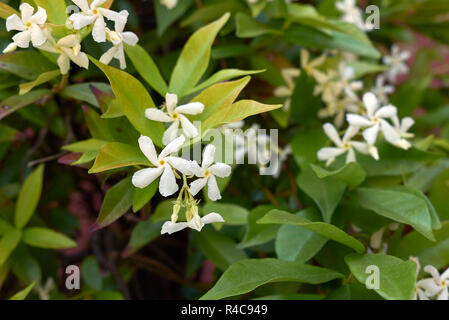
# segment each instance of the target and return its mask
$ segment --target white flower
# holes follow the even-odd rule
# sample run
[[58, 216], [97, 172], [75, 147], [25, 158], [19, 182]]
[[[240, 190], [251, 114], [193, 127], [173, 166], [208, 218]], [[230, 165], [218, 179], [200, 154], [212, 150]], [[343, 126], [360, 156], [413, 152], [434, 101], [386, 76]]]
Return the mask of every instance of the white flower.
[[343, 13], [342, 21], [344, 21], [355, 25], [361, 29], [362, 30], [366, 30], [367, 28], [366, 24], [364, 22], [362, 13], [361, 9], [356, 6], [356, 1], [354, 0], [344, 0], [340, 1], [336, 1], [335, 5], [337, 9], [338, 10]]
[[346, 66], [344, 62], [343, 62], [339, 64], [340, 79], [341, 86], [346, 95], [352, 99], [353, 100], [358, 100], [358, 97], [355, 92], [360, 90], [363, 89], [363, 82], [361, 81], [351, 81], [354, 77], [354, 70], [352, 67]]
[[314, 87], [314, 95], [318, 95], [321, 94], [323, 101], [332, 103], [339, 96], [342, 91], [342, 81], [336, 81], [336, 77], [337, 73], [333, 70], [329, 70], [326, 74], [322, 74], [316, 73], [315, 78], [318, 84]]
[[284, 106], [284, 110], [286, 111], [290, 110], [291, 101], [291, 97], [295, 88], [295, 78], [297, 78], [300, 74], [300, 70], [295, 68], [285, 68], [281, 70], [281, 74], [286, 84], [285, 86], [281, 86], [277, 87], [274, 91], [274, 95], [277, 97], [283, 98], [287, 98], [285, 101]]
[[167, 7], [167, 9], [171, 10], [172, 9], [177, 6], [178, 0], [160, 0], [161, 4]]
[[387, 104], [389, 101], [388, 96], [394, 92], [395, 90], [394, 86], [389, 85], [385, 85], [385, 77], [383, 76], [378, 76], [376, 79], [376, 84], [374, 88], [372, 88], [372, 91], [376, 96], [380, 102], [380, 103]]
[[183, 132], [188, 138], [193, 138], [199, 135], [197, 129], [184, 114], [190, 115], [194, 115], [202, 113], [204, 109], [204, 105], [199, 102], [195, 102], [183, 105], [177, 107], [178, 99], [176, 94], [166, 93], [166, 103], [167, 113], [164, 112], [156, 108], [147, 108], [144, 115], [150, 120], [162, 122], [172, 122], [169, 128], [164, 132], [163, 139], [163, 143], [166, 145], [175, 139], [178, 133], [179, 124], [181, 124]]
[[389, 69], [386, 73], [388, 78], [390, 82], [395, 82], [397, 76], [401, 74], [405, 74], [409, 72], [409, 68], [405, 62], [411, 57], [411, 53], [408, 51], [402, 51], [401, 53], [399, 46], [395, 44], [392, 47], [391, 51], [391, 55], [383, 56], [383, 63], [389, 67]]
[[307, 50], [303, 49], [302, 48], [300, 52], [301, 58], [301, 66], [304, 71], [310, 76], [312, 76], [316, 79], [318, 77], [324, 78], [322, 77], [326, 76], [321, 71], [316, 68], [320, 67], [328, 57], [324, 54], [315, 59], [311, 61], [310, 60], [310, 54]]
[[428, 265], [424, 269], [425, 272], [431, 274], [432, 278], [427, 278], [417, 281], [415, 290], [418, 297], [422, 300], [436, 299], [437, 300], [449, 300], [449, 290], [448, 292], [449, 284], [449, 268], [440, 275], [437, 269], [434, 266]]
[[411, 144], [406, 140], [414, 137], [413, 133], [408, 132], [410, 128], [415, 124], [414, 120], [410, 117], [406, 117], [401, 120], [396, 116], [392, 118], [392, 119], [396, 132], [398, 133], [401, 139], [400, 139], [394, 144], [398, 147], [406, 150], [410, 148]]
[[112, 42], [113, 45], [114, 46], [101, 56], [100, 61], [104, 64], [109, 64], [112, 59], [115, 58], [119, 60], [121, 69], [126, 69], [126, 62], [123, 42], [134, 47], [139, 40], [136, 34], [132, 32], [123, 32], [128, 18], [129, 14], [126, 10], [122, 10], [119, 14], [115, 22], [115, 31], [112, 31], [106, 27], [106, 31], [108, 40]]
[[79, 66], [87, 69], [89, 65], [89, 61], [88, 57], [84, 52], [80, 52], [81, 48], [79, 36], [74, 34], [61, 38], [57, 43], [48, 30], [44, 28], [44, 32], [46, 36], [48, 41], [38, 48], [51, 53], [59, 54], [57, 61], [59, 67], [62, 75], [64, 75], [68, 73], [70, 69], [70, 61], [72, 61]]
[[351, 125], [359, 127], [366, 128], [363, 132], [363, 137], [369, 145], [374, 145], [377, 139], [378, 133], [380, 130], [388, 142], [395, 145], [399, 142], [400, 136], [390, 124], [384, 119], [396, 117], [397, 113], [397, 108], [391, 105], [384, 106], [379, 109], [379, 102], [377, 98], [374, 94], [369, 92], [364, 95], [363, 100], [366, 110], [366, 116], [362, 116], [357, 114], [347, 114], [347, 120]]
[[216, 176], [222, 178], [228, 177], [231, 173], [231, 168], [229, 165], [222, 163], [214, 163], [214, 159], [216, 148], [214, 145], [208, 145], [203, 152], [202, 163], [201, 168], [196, 161], [193, 160], [191, 170], [195, 176], [201, 178], [194, 181], [190, 184], [190, 193], [194, 196], [202, 189], [204, 188], [207, 183], [208, 186], [208, 196], [210, 200], [215, 201], [221, 199], [220, 191], [217, 184]]
[[350, 125], [346, 131], [342, 139], [333, 125], [329, 123], [325, 123], [323, 128], [327, 136], [332, 140], [336, 147], [327, 147], [323, 148], [318, 151], [317, 156], [320, 161], [327, 161], [326, 165], [328, 166], [334, 162], [337, 157], [347, 152], [346, 163], [354, 162], [356, 161], [356, 157], [354, 149], [364, 154], [371, 154], [377, 161], [378, 157], [377, 150], [374, 146], [370, 146], [365, 143], [357, 141], [350, 141], [359, 131], [359, 127]]
[[337, 128], [341, 128], [344, 124], [346, 112], [355, 113], [359, 111], [359, 105], [358, 107], [359, 100], [354, 100], [346, 95], [345, 97], [332, 102], [328, 102], [326, 108], [319, 110], [318, 115], [319, 118], [326, 118], [335, 116], [334, 123]]
[[43, 27], [47, 19], [47, 14], [45, 9], [38, 7], [37, 12], [33, 15], [34, 11], [33, 7], [27, 3], [23, 3], [20, 7], [21, 14], [21, 18], [15, 14], [14, 14], [7, 18], [6, 23], [6, 27], [7, 31], [15, 30], [20, 31], [12, 39], [14, 44], [10, 44], [5, 50], [5, 53], [13, 51], [18, 47], [23, 48], [28, 48], [31, 40], [34, 47], [40, 46], [46, 42], [46, 38], [42, 30]]
[[171, 234], [187, 228], [187, 227], [198, 231], [201, 231], [204, 225], [214, 223], [225, 222], [222, 216], [218, 213], [212, 212], [201, 218], [196, 214], [190, 221], [186, 222], [178, 222], [168, 221], [164, 223], [161, 230], [161, 234]]
[[159, 191], [164, 198], [175, 193], [179, 189], [173, 170], [173, 168], [187, 175], [191, 175], [190, 169], [191, 165], [190, 161], [174, 156], [170, 156], [174, 153], [178, 152], [185, 141], [185, 137], [182, 135], [174, 140], [163, 149], [158, 157], [151, 138], [145, 136], [141, 136], [138, 141], [142, 152], [155, 167], [143, 169], [138, 171], [133, 175], [132, 180], [133, 185], [138, 188], [144, 188], [151, 184], [156, 179], [161, 176], [159, 184]]
[[69, 17], [69, 20], [72, 21], [74, 29], [79, 30], [89, 25], [94, 24], [92, 31], [93, 39], [97, 42], [106, 42], [106, 23], [104, 19], [105, 17], [110, 20], [117, 21], [118, 13], [108, 9], [102, 8], [100, 7], [108, 0], [93, 0], [89, 7], [88, 0], [71, 0], [81, 9], [81, 13], [77, 13], [73, 14]]

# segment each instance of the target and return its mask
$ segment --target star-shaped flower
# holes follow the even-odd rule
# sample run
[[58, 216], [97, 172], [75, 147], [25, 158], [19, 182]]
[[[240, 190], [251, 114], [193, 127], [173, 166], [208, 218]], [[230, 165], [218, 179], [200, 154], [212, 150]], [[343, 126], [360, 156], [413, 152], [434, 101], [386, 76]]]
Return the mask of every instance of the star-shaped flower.
[[205, 225], [213, 223], [225, 222], [222, 216], [218, 213], [212, 212], [200, 218], [199, 215], [194, 216], [187, 222], [178, 222], [168, 221], [164, 223], [161, 230], [161, 234], [171, 234], [182, 230], [186, 228], [190, 228], [200, 232]]
[[193, 138], [199, 135], [198, 130], [185, 115], [194, 115], [202, 113], [204, 109], [204, 105], [199, 102], [195, 102], [183, 105], [177, 107], [178, 99], [177, 94], [166, 93], [166, 104], [167, 112], [163, 112], [162, 110], [155, 108], [147, 108], [144, 115], [150, 120], [162, 122], [172, 123], [168, 129], [163, 133], [163, 143], [166, 145], [175, 139], [178, 134], [179, 125], [181, 125], [183, 132], [187, 138]]
[[106, 42], [106, 23], [104, 18], [114, 21], [116, 21], [118, 16], [117, 12], [107, 9], [100, 7], [108, 0], [93, 0], [90, 6], [87, 0], [72, 0], [81, 10], [81, 12], [72, 14], [69, 18], [70, 21], [72, 21], [74, 29], [79, 30], [89, 25], [93, 24], [92, 34], [93, 38], [96, 42]]
[[182, 135], [174, 140], [163, 149], [158, 157], [152, 139], [145, 136], [141, 136], [138, 141], [141, 150], [154, 167], [140, 170], [134, 173], [132, 180], [133, 185], [138, 188], [145, 188], [158, 178], [161, 177], [159, 184], [159, 191], [162, 196], [166, 197], [171, 195], [178, 191], [179, 189], [173, 169], [177, 170], [184, 174], [189, 175], [193, 174], [190, 172], [191, 162], [190, 161], [171, 155], [178, 152], [185, 141], [185, 137]]
[[119, 60], [121, 69], [126, 69], [126, 62], [123, 42], [134, 47], [139, 40], [136, 34], [132, 32], [123, 32], [129, 15], [128, 11], [124, 10], [119, 13], [119, 14], [115, 22], [115, 31], [111, 31], [110, 29], [106, 28], [107, 38], [108, 41], [112, 42], [113, 45], [114, 46], [101, 56], [100, 61], [105, 64], [109, 64], [112, 59], [115, 58]]
[[383, 59], [384, 64], [390, 68], [385, 72], [390, 82], [395, 82], [397, 76], [401, 74], [405, 74], [409, 72], [409, 68], [405, 62], [411, 57], [411, 53], [408, 51], [400, 51], [399, 45], [394, 44], [391, 49], [391, 55], [384, 56]]
[[286, 84], [287, 85], [277, 87], [274, 92], [274, 96], [282, 98], [286, 98], [285, 102], [284, 103], [284, 110], [286, 111], [290, 110], [291, 101], [291, 97], [295, 88], [295, 78], [297, 78], [300, 74], [300, 70], [295, 68], [286, 68], [281, 70], [281, 74]]
[[202, 163], [201, 168], [196, 161], [193, 160], [191, 170], [198, 179], [194, 181], [190, 184], [190, 193], [194, 196], [202, 189], [208, 184], [208, 196], [211, 201], [216, 201], [221, 199], [220, 191], [217, 184], [216, 176], [222, 178], [228, 177], [231, 173], [231, 168], [229, 165], [222, 163], [214, 163], [214, 159], [216, 148], [214, 145], [208, 145], [203, 152]]
[[7, 31], [16, 30], [21, 32], [12, 37], [13, 42], [5, 49], [4, 53], [14, 51], [17, 47], [24, 48], [28, 48], [31, 41], [34, 47], [38, 47], [45, 43], [47, 39], [42, 30], [43, 27], [47, 19], [47, 14], [45, 9], [38, 7], [37, 13], [33, 14], [35, 9], [27, 3], [23, 3], [20, 7], [21, 14], [21, 18], [15, 14], [8, 17], [6, 21], [6, 27]]

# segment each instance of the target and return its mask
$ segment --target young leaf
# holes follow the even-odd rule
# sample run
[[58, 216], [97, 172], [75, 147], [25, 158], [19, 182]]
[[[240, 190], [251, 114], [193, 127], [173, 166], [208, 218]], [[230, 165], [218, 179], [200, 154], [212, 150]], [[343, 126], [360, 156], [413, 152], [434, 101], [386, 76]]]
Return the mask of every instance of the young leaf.
[[131, 166], [140, 165], [151, 166], [151, 164], [138, 147], [133, 146], [117, 142], [110, 142], [102, 146], [98, 153], [98, 155], [93, 166], [89, 171], [89, 173], [97, 173], [109, 170], [121, 168]]
[[32, 227], [24, 230], [23, 233], [23, 242], [31, 246], [40, 248], [49, 249], [63, 249], [72, 248], [77, 246], [76, 242], [75, 242], [63, 234], [57, 232], [49, 229], [37, 227]]
[[13, 295], [9, 300], [25, 300], [28, 295], [34, 287], [35, 286], [35, 282], [32, 282], [29, 286]]
[[98, 218], [97, 223], [100, 227], [104, 227], [111, 224], [122, 216], [131, 208], [132, 204], [134, 188], [131, 182], [131, 176], [124, 179], [118, 183], [108, 190], [104, 199], [102, 207]]
[[216, 283], [213, 288], [200, 298], [202, 300], [217, 300], [246, 293], [251, 291], [264, 284], [275, 282], [298, 282], [312, 284], [318, 284], [327, 282], [334, 279], [343, 278], [343, 274], [327, 269], [291, 262], [274, 259], [246, 259], [234, 263], [227, 269]]
[[[396, 257], [382, 254], [350, 254], [344, 258], [351, 271], [360, 283], [364, 284], [370, 281], [374, 277], [379, 276], [379, 287], [373, 290], [386, 299], [393, 300], [410, 300], [413, 298], [416, 279], [416, 263], [410, 260], [404, 261]], [[378, 274], [372, 271], [367, 272], [369, 266], [374, 266], [378, 268]]]
[[231, 14], [227, 13], [219, 19], [196, 31], [189, 39], [185, 45], [178, 60], [171, 76], [169, 87], [169, 91], [178, 95], [179, 96], [184, 96], [187, 91], [195, 86], [206, 70], [208, 66], [213, 42], [220, 29], [222, 28], [229, 18]]
[[134, 66], [138, 72], [147, 83], [162, 96], [166, 97], [165, 96], [168, 90], [168, 87], [160, 72], [158, 68], [151, 57], [141, 46], [137, 45], [133, 46], [125, 45], [125, 49], [128, 56], [131, 60]]
[[13, 229], [8, 230], [3, 236], [0, 241], [0, 267], [3, 265], [20, 242], [22, 236], [22, 232], [20, 230], [11, 228]]
[[325, 237], [345, 245], [360, 253], [365, 251], [365, 248], [363, 244], [334, 225], [323, 222], [312, 222], [299, 216], [291, 214], [287, 212], [275, 209], [268, 212], [268, 213], [256, 222], [260, 224], [277, 224], [301, 226]]
[[145, 117], [145, 109], [155, 107], [153, 100], [144, 87], [139, 81], [127, 73], [118, 69], [105, 65], [95, 59], [90, 57], [91, 61], [95, 64], [105, 73], [109, 80], [115, 95], [125, 115], [134, 127], [143, 135], [150, 137], [157, 146], [162, 146], [162, 135], [164, 131], [164, 127], [162, 123], [149, 120]]
[[22, 95], [27, 93], [33, 89], [35, 87], [45, 83], [51, 80], [52, 80], [60, 75], [60, 70], [53, 70], [55, 71], [51, 71], [40, 74], [37, 79], [31, 82], [25, 83], [20, 85], [20, 89], [19, 94]]
[[26, 225], [33, 214], [36, 208], [40, 198], [42, 190], [43, 183], [44, 169], [44, 165], [42, 164], [30, 174], [25, 181], [20, 191], [15, 210], [15, 227], [22, 229]]

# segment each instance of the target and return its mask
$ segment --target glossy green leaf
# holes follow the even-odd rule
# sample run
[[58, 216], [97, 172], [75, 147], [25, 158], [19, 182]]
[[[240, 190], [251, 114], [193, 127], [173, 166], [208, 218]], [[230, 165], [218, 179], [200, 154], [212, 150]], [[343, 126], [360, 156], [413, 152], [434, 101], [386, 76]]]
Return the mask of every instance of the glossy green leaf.
[[143, 221], [139, 222], [133, 230], [130, 239], [126, 253], [131, 253], [135, 252], [148, 244], [152, 241], [158, 238], [161, 234], [161, 229], [163, 222], [155, 222], [151, 220], [146, 220], [148, 221]]
[[100, 149], [97, 157], [93, 166], [89, 171], [89, 173], [97, 173], [109, 170], [131, 166], [140, 165], [151, 166], [151, 164], [138, 147], [116, 142], [111, 142], [106, 144]]
[[157, 23], [157, 34], [159, 37], [164, 34], [165, 31], [178, 19], [184, 15], [185, 13], [193, 3], [193, 0], [182, 0], [184, 1], [179, 1], [175, 7], [171, 9], [169, 9], [163, 5], [160, 1], [154, 1], [155, 10]]
[[36, 6], [39, 6], [43, 8], [47, 11], [48, 21], [57, 24], [65, 24], [67, 20], [67, 10], [65, 0], [33, 0]]
[[112, 223], [118, 219], [126, 213], [130, 209], [132, 205], [134, 188], [131, 182], [131, 176], [125, 179], [124, 179], [112, 187], [108, 190], [104, 199], [100, 213], [96, 223], [100, 226], [104, 227]]
[[411, 193], [387, 189], [360, 188], [356, 190], [360, 205], [365, 208], [373, 211], [378, 214], [401, 223], [409, 224], [426, 237], [431, 240], [435, 240], [432, 231], [432, 223], [427, 204], [422, 198]]
[[204, 204], [202, 210], [202, 214], [207, 215], [208, 213], [215, 212], [219, 213], [223, 217], [226, 222], [225, 225], [245, 225], [248, 220], [249, 211], [245, 208], [231, 203], [217, 202], [208, 202]]
[[133, 201], [133, 212], [137, 212], [145, 206], [151, 199], [156, 193], [158, 189], [158, 182], [157, 180], [155, 181], [145, 188], [141, 189], [142, 188], [136, 188], [134, 192]]
[[25, 83], [20, 85], [20, 90], [19, 94], [22, 95], [27, 93], [33, 89], [35, 87], [45, 83], [56, 78], [57, 77], [61, 74], [59, 70], [55, 70], [53, 71], [45, 72], [39, 75], [37, 79], [31, 82]]
[[182, 96], [190, 89], [194, 87], [201, 78], [208, 66], [213, 42], [220, 29], [222, 28], [229, 18], [229, 12], [218, 20], [196, 31], [189, 39], [185, 45], [178, 60], [171, 76], [169, 87], [170, 92]]
[[34, 80], [41, 74], [55, 69], [55, 65], [50, 62], [38, 52], [34, 51], [23, 51], [16, 51], [6, 54], [0, 54], [0, 69], [7, 71], [21, 78], [28, 80]]
[[11, 96], [4, 100], [0, 102], [0, 120], [1, 120], [9, 115], [22, 108], [34, 103], [43, 98], [52, 92], [49, 90], [43, 89], [39, 89], [27, 93], [23, 95], [15, 95]]
[[279, 226], [273, 225], [265, 225], [257, 223], [259, 219], [263, 217], [266, 213], [275, 208], [274, 206], [270, 205], [261, 205], [251, 210], [248, 216], [247, 229], [244, 237], [242, 241], [239, 245], [240, 248], [247, 248], [262, 244], [275, 239]]
[[125, 115], [134, 127], [143, 135], [150, 137], [157, 146], [162, 146], [162, 135], [164, 131], [164, 127], [162, 123], [149, 120], [145, 117], [145, 109], [155, 107], [153, 100], [144, 87], [139, 81], [127, 73], [118, 69], [105, 65], [96, 60], [97, 59], [90, 58], [92, 62], [98, 66], [107, 76], [111, 84], [114, 93]]
[[340, 273], [327, 269], [291, 262], [274, 259], [245, 259], [237, 262], [231, 265], [223, 274], [211, 290], [201, 297], [201, 300], [217, 300], [246, 293], [251, 291], [264, 284], [275, 282], [297, 282], [313, 284], [323, 283], [343, 277]]
[[270, 27], [262, 23], [255, 20], [250, 16], [242, 12], [236, 13], [236, 33], [237, 37], [242, 38], [250, 38], [255, 37], [266, 34], [281, 34], [281, 31]]
[[323, 222], [313, 222], [299, 216], [291, 214], [287, 212], [275, 209], [268, 212], [268, 213], [256, 222], [260, 224], [272, 224], [293, 225], [303, 227], [327, 238], [336, 241], [349, 247], [360, 253], [365, 251], [364, 245], [356, 239], [334, 225]]
[[363, 255], [359, 254], [352, 254], [345, 257], [345, 260], [352, 272], [359, 282], [365, 284], [370, 276], [375, 276], [366, 270], [370, 266], [374, 266], [378, 268], [380, 279], [379, 284], [379, 288], [374, 290], [385, 299], [394, 300], [410, 300], [413, 298], [416, 279], [416, 264], [412, 261], [404, 261], [396, 257], [382, 254], [367, 254]]
[[0, 241], [0, 266], [2, 266], [3, 265], [20, 242], [22, 236], [22, 232], [20, 230], [16, 229], [10, 229], [3, 235]]
[[15, 210], [15, 226], [18, 228], [22, 228], [26, 225], [33, 214], [36, 208], [39, 201], [41, 195], [43, 182], [44, 172], [44, 165], [42, 164], [30, 174], [26, 179], [20, 191]]
[[72, 248], [77, 246], [76, 242], [75, 242], [63, 234], [49, 229], [38, 227], [33, 227], [23, 230], [23, 242], [28, 245], [35, 247], [47, 249], [63, 249]]
[[435, 181], [431, 189], [429, 194], [429, 198], [434, 206], [439, 215], [442, 220], [449, 220], [449, 196], [448, 198], [449, 190], [449, 169], [448, 169], [438, 176], [438, 177]]
[[168, 87], [166, 82], [163, 78], [158, 68], [151, 57], [141, 46], [137, 45], [133, 46], [125, 45], [125, 49], [128, 56], [130, 58], [138, 72], [147, 83], [155, 90], [161, 95], [165, 97], [165, 95], [168, 91]]
[[100, 268], [96, 259], [94, 256], [89, 256], [82, 261], [81, 268], [81, 274], [84, 281], [91, 289], [98, 291], [102, 289], [103, 283], [103, 277], [102, 279]]
[[354, 162], [355, 163], [350, 163], [339, 169], [334, 171], [329, 171], [323, 168], [312, 164], [310, 165], [313, 170], [317, 176], [321, 179], [328, 177], [333, 177], [345, 183], [351, 189], [355, 188], [363, 182], [366, 178], [366, 174], [363, 168], [359, 164]]
[[208, 259], [212, 261], [220, 270], [225, 270], [234, 262], [248, 258], [246, 254], [243, 250], [238, 248], [236, 243], [231, 239], [223, 234], [211, 228], [203, 228], [201, 232], [194, 233], [194, 241]]
[[9, 300], [25, 300], [26, 298], [34, 287], [35, 286], [35, 282], [34, 282], [29, 285], [29, 286], [13, 295]]

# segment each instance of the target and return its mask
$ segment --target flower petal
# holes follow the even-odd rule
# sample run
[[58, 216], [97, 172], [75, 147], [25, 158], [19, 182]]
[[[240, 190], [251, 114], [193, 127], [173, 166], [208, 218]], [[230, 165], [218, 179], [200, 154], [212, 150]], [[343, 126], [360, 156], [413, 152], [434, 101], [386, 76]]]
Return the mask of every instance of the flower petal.
[[208, 214], [201, 218], [201, 222], [204, 224], [218, 223], [222, 223], [225, 222], [225, 221], [221, 215], [215, 212], [212, 212]]
[[163, 137], [162, 141], [164, 145], [168, 145], [170, 143], [174, 140], [175, 140], [178, 135], [179, 123], [178, 119], [177, 121], [174, 121], [166, 130], [163, 135]]
[[219, 200], [222, 198], [217, 183], [215, 176], [211, 175], [208, 179], [208, 196], [210, 200], [215, 201]]
[[170, 157], [170, 156], [165, 158], [166, 162], [167, 160], [171, 166], [182, 173], [183, 174], [189, 176], [194, 174], [191, 170], [191, 161], [178, 157]]
[[106, 30], [105, 32], [106, 25], [103, 17], [101, 16], [97, 16], [97, 17], [92, 30], [92, 35], [94, 40], [99, 43], [107, 41], [106, 40]]
[[194, 196], [202, 189], [203, 189], [206, 184], [208, 180], [208, 178], [201, 178], [191, 182], [189, 189], [189, 190], [193, 197]]
[[135, 33], [131, 32], [125, 32], [121, 34], [124, 42], [129, 45], [134, 46], [138, 43], [139, 39], [137, 35]]
[[178, 98], [176, 94], [168, 93], [166, 95], [166, 101], [167, 111], [168, 109], [169, 113], [172, 113], [176, 106], [178, 102]]
[[69, 18], [72, 22], [75, 30], [79, 30], [91, 24], [96, 20], [96, 16], [84, 15], [86, 14], [78, 13], [74, 13], [76, 14], [72, 14]]
[[92, 2], [91, 7], [92, 9], [97, 8], [104, 4], [107, 0], [95, 0], [93, 1]]
[[209, 167], [209, 169], [212, 174], [218, 177], [223, 178], [228, 177], [231, 173], [231, 168], [229, 165], [222, 163], [217, 163], [213, 165]]
[[72, 0], [72, 2], [76, 4], [81, 10], [86, 12], [90, 10], [88, 3], [88, 1], [86, 0]]
[[9, 16], [6, 21], [6, 28], [8, 32], [12, 30], [23, 31], [27, 30], [24, 24], [20, 18], [16, 14], [12, 14], [14, 15]]
[[179, 189], [174, 173], [172, 169], [169, 165], [166, 165], [161, 177], [159, 185], [159, 191], [162, 196], [166, 197], [170, 196], [175, 193]]
[[186, 222], [174, 223], [170, 221], [168, 221], [164, 223], [161, 230], [161, 234], [172, 234], [176, 232], [180, 231], [188, 227], [188, 225]]
[[108, 65], [114, 57], [117, 51], [117, 46], [113, 46], [101, 56], [99, 61], [104, 64]]
[[175, 111], [181, 113], [185, 114], [194, 115], [202, 113], [204, 109], [204, 104], [199, 102], [194, 102], [184, 105], [182, 105], [176, 108]]
[[38, 7], [38, 9], [36, 13], [31, 17], [29, 21], [38, 25], [44, 25], [47, 19], [47, 14], [46, 10], [41, 7]]
[[323, 128], [327, 136], [333, 141], [336, 146], [342, 146], [342, 144], [343, 144], [337, 131], [333, 125], [329, 123], [327, 123], [323, 125]]
[[17, 46], [21, 48], [28, 48], [31, 40], [31, 32], [30, 30], [26, 30], [18, 33], [14, 36], [13, 35], [12, 39]]
[[31, 30], [31, 39], [34, 47], [38, 47], [45, 43], [47, 39], [39, 26], [35, 24], [33, 24]]
[[185, 137], [182, 135], [180, 136], [169, 143], [162, 151], [159, 156], [159, 159], [162, 159], [174, 153], [178, 152], [181, 147], [184, 143], [185, 141]]
[[209, 168], [214, 161], [215, 151], [216, 153], [216, 148], [214, 145], [210, 144], [206, 146], [203, 152], [202, 159], [202, 168], [205, 169]]
[[386, 140], [390, 143], [394, 145], [395, 144], [400, 140], [400, 134], [386, 121], [385, 120], [381, 120], [380, 127], [383, 134]]
[[103, 8], [98, 8], [101, 14], [109, 20], [113, 21], [117, 21], [118, 17], [119, 17], [119, 13], [115, 12], [115, 11]]
[[391, 118], [397, 115], [397, 109], [395, 106], [389, 105], [390, 106], [385, 106], [379, 109], [375, 114], [376, 117], [383, 118]]
[[379, 133], [379, 124], [375, 124], [374, 126], [368, 128], [363, 131], [363, 136], [366, 142], [370, 145], [374, 145], [377, 139], [378, 131]]
[[69, 57], [65, 54], [62, 54], [58, 57], [57, 62], [59, 67], [62, 75], [64, 75], [68, 73], [70, 69], [70, 61]]
[[164, 169], [161, 167], [159, 168], [148, 168], [140, 170], [134, 173], [133, 177], [132, 178], [132, 183], [135, 187], [140, 188], [145, 188], [158, 178], [162, 173]]
[[191, 138], [198, 136], [198, 129], [192, 124], [188, 118], [182, 115], [179, 116], [181, 123], [181, 125], [186, 137]]
[[31, 19], [32, 15], [33, 15], [34, 9], [30, 4], [26, 3], [22, 3], [19, 8], [21, 15], [22, 21], [26, 23], [27, 22]]
[[194, 175], [198, 177], [204, 177], [204, 175], [203, 171], [199, 165], [196, 160], [194, 160], [190, 162], [191, 166], [190, 165], [190, 170], [192, 173]]
[[363, 99], [364, 104], [366, 108], [368, 116], [371, 118], [374, 114], [376, 110], [377, 110], [379, 106], [377, 97], [372, 93], [371, 92], [367, 92], [369, 93], [364, 94]]
[[17, 49], [17, 45], [13, 42], [9, 44], [3, 51], [3, 53], [6, 53], [4, 54], [9, 53], [15, 51]]
[[159, 164], [157, 155], [154, 144], [151, 138], [150, 138], [146, 136], [140, 136], [138, 140], [139, 146], [142, 152], [147, 158], [154, 166], [158, 167], [160, 166]]
[[147, 118], [154, 121], [165, 122], [169, 122], [173, 121], [173, 119], [165, 113], [159, 109], [155, 108], [149, 108], [145, 110], [145, 114], [146, 118]]
[[372, 125], [372, 121], [360, 115], [354, 114], [347, 114], [346, 119], [347, 117], [347, 120], [352, 126], [363, 127], [371, 126]]
[[335, 158], [339, 156], [344, 153], [345, 153], [345, 150], [340, 148], [329, 147], [325, 147], [325, 148], [320, 149], [317, 154], [317, 156], [320, 161], [324, 161]]

